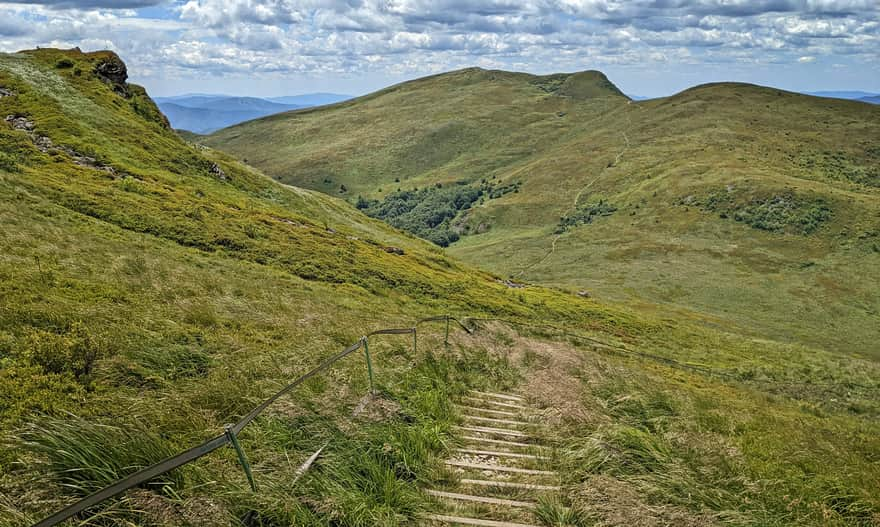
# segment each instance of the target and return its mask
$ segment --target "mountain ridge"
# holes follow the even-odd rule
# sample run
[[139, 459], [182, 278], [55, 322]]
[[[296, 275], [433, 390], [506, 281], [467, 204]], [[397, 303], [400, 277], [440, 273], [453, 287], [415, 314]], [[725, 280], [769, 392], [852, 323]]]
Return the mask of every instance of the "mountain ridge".
[[[361, 203], [366, 210], [402, 227], [434, 229], [438, 243], [451, 243], [450, 253], [501, 274], [545, 284], [586, 289], [621, 300], [687, 310], [725, 319], [740, 331], [752, 326], [758, 334], [880, 354], [872, 344], [880, 335], [868, 328], [873, 313], [880, 312], [880, 292], [857, 272], [862, 258], [877, 258], [879, 175], [876, 144], [880, 137], [878, 108], [855, 101], [817, 97], [746, 83], [706, 83], [663, 98], [635, 102], [603, 84], [608, 78], [593, 74], [584, 98], [570, 97], [563, 87], [570, 74], [542, 76], [468, 68], [402, 83], [335, 106], [291, 112], [223, 130], [204, 139], [205, 143], [245, 159], [276, 178]], [[696, 269], [703, 280], [662, 270], [663, 253], [678, 245], [679, 256], [665, 259], [672, 265]], [[454, 188], [459, 184], [483, 193], [474, 201], [450, 190], [425, 191], [432, 187]], [[806, 261], [808, 271], [783, 271], [777, 285], [768, 289], [770, 269], [797, 268]], [[833, 337], [817, 329], [830, 319], [850, 329]], [[758, 299], [769, 307], [755, 318], [750, 299]], [[832, 295], [833, 286], [852, 290], [855, 296], [843, 298]], [[744, 291], [731, 287], [741, 265]], [[786, 306], [796, 305], [803, 318], [792, 321]], [[812, 305], [810, 294], [827, 299], [827, 308]], [[254, 142], [255, 137], [273, 137], [269, 142]]]

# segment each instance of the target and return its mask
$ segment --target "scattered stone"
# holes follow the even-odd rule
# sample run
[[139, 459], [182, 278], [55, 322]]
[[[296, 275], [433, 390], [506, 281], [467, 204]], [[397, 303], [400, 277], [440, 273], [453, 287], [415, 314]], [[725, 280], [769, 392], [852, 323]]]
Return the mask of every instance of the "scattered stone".
[[591, 294], [587, 291], [586, 290], [582, 290], [577, 292], [577, 295], [584, 298], [591, 298]]
[[34, 139], [34, 143], [37, 149], [44, 153], [49, 153], [50, 150], [54, 149], [54, 145], [50, 138], [43, 136], [38, 136]]
[[515, 282], [512, 280], [507, 280], [497, 279], [496, 282], [505, 285], [506, 287], [518, 289], [525, 288], [526, 284]]
[[15, 93], [10, 90], [6, 89], [7, 88], [0, 87], [0, 99], [4, 98], [5, 97], [10, 97], [15, 95]]
[[403, 255], [405, 254], [405, 251], [401, 248], [393, 246], [387, 246], [383, 248], [385, 252], [390, 254]]
[[32, 131], [35, 126], [33, 122], [26, 119], [25, 117], [13, 115], [6, 115], [5, 121], [10, 123], [13, 129], [18, 130], [28, 131]]
[[215, 176], [222, 181], [227, 181], [227, 176], [220, 166], [216, 163], [212, 163], [210, 170], [211, 174]]

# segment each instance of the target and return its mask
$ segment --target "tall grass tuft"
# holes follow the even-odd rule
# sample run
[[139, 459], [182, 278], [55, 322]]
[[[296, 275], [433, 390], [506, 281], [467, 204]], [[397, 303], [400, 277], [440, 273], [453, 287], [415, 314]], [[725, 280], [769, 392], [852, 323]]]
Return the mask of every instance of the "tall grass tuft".
[[[64, 487], [76, 494], [85, 495], [100, 489], [144, 467], [178, 453], [178, 447], [164, 440], [152, 430], [134, 421], [122, 426], [95, 423], [69, 414], [64, 419], [47, 417], [27, 425], [16, 436], [17, 446], [24, 452], [35, 454], [40, 461], [44, 471]], [[181, 486], [184, 478], [180, 471], [173, 471], [156, 478], [146, 485], [160, 489], [169, 485]]]

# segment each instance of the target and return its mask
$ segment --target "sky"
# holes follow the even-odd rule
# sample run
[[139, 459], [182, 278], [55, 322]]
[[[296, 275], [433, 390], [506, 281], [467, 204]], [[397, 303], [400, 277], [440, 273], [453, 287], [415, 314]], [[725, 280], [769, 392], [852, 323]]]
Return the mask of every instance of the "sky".
[[259, 96], [277, 96], [321, 91], [359, 95], [411, 78], [472, 66], [543, 74], [599, 69], [629, 95], [664, 96], [704, 82], [744, 81], [796, 91], [849, 90], [880, 92], [880, 0], [490, 0], [482, 2], [459, 0], [21, 0], [0, 3], [0, 52], [39, 47], [79, 47], [84, 50], [112, 49], [127, 63], [131, 80], [145, 86], [153, 97], [196, 92]]

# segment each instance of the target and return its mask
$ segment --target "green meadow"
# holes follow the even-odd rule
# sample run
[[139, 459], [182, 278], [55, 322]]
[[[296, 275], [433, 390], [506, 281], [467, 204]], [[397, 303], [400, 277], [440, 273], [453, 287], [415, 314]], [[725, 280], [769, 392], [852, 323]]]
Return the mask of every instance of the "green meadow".
[[[453, 425], [461, 420], [449, 402], [469, 388], [526, 390], [559, 414], [554, 422], [554, 468], [567, 475], [559, 501], [541, 504], [546, 525], [789, 525], [873, 525], [878, 523], [880, 474], [880, 370], [871, 343], [875, 252], [853, 232], [876, 225], [873, 190], [863, 183], [836, 181], [836, 190], [817, 197], [798, 191], [782, 219], [760, 198], [713, 199], [715, 179], [686, 204], [669, 188], [630, 217], [631, 207], [663, 186], [645, 181], [615, 194], [608, 181], [594, 186], [616, 210], [609, 215], [584, 213], [560, 235], [553, 258], [573, 258], [590, 243], [589, 255], [555, 275], [535, 264], [565, 213], [528, 200], [561, 189], [502, 171], [509, 162], [525, 168], [534, 152], [592, 129], [607, 154], [619, 146], [613, 127], [623, 112], [638, 112], [600, 74], [540, 78], [472, 70], [415, 82], [467, 95], [489, 81], [499, 88], [481, 95], [487, 112], [429, 137], [411, 134], [394, 159], [378, 146], [346, 185], [345, 200], [336, 196], [343, 172], [332, 172], [334, 157], [284, 169], [305, 179], [298, 182], [262, 165], [270, 154], [225, 153], [187, 141], [171, 129], [143, 89], [106, 74], [122, 66], [115, 54], [44, 50], [0, 55], [0, 86], [13, 94], [1, 98], [0, 173], [0, 525], [24, 526], [138, 469], [212, 437], [297, 376], [377, 328], [405, 327], [430, 314], [498, 318], [566, 328], [566, 332], [481, 323], [472, 336], [454, 328], [447, 347], [442, 323], [420, 326], [417, 352], [408, 335], [375, 337], [370, 340], [378, 394], [371, 398], [364, 357], [357, 353], [277, 402], [240, 435], [254, 472], [258, 492], [251, 491], [233, 450], [224, 448], [97, 507], [70, 525], [250, 525], [381, 526], [413, 525], [430, 504], [420, 489], [449, 476], [441, 461], [457, 440]], [[483, 233], [463, 236], [448, 251], [366, 215], [353, 206], [357, 195], [381, 201], [399, 177], [404, 188], [451, 184], [467, 175], [495, 189], [460, 213], [470, 218], [521, 218], [506, 225], [498, 219]], [[809, 330], [819, 311], [796, 316], [755, 308], [753, 324], [741, 309], [750, 291], [764, 288], [771, 308], [799, 295], [830, 312], [835, 331]], [[658, 245], [635, 271], [635, 255], [609, 237], [623, 217], [648, 245], [691, 222], [700, 227], [675, 236], [688, 246], [672, 256]], [[527, 137], [496, 142], [511, 93], [536, 101]], [[369, 107], [363, 125], [379, 117], [382, 98], [393, 94], [417, 108], [420, 98], [395, 89], [328, 110], [289, 114], [298, 119], [321, 119], [322, 113]], [[737, 264], [710, 252], [706, 228], [746, 244]], [[647, 293], [653, 263], [672, 258], [667, 277]], [[334, 150], [356, 167], [355, 144], [340, 136]], [[479, 142], [488, 152], [482, 170], [463, 159]], [[548, 286], [510, 287], [509, 275], [536, 281], [541, 271]], [[524, 170], [573, 165], [560, 153]], [[729, 276], [743, 281], [737, 296], [712, 299], [720, 288], [738, 289]], [[327, 447], [304, 476], [298, 469], [315, 450]], [[645, 228], [659, 211], [671, 217], [660, 229]], [[825, 189], [833, 185], [816, 175], [802, 188]], [[759, 282], [758, 264], [783, 276]], [[622, 157], [606, 174], [649, 155]], [[579, 120], [577, 133], [547, 115]], [[829, 288], [827, 303], [814, 296], [816, 282]], [[632, 273], [624, 288], [602, 279]], [[281, 149], [276, 158], [293, 163], [300, 153]], [[456, 114], [456, 104], [439, 101], [437, 110]], [[722, 268], [714, 289], [697, 290]], [[388, 125], [405, 128], [406, 119], [387, 115]], [[674, 299], [667, 284], [688, 282]], [[407, 172], [434, 163], [436, 174]], [[783, 323], [789, 328], [774, 339], [767, 334]], [[686, 256], [704, 243], [703, 260]], [[862, 163], [856, 145], [846, 163]], [[449, 158], [472, 172], [454, 173]], [[262, 121], [281, 127], [288, 115]], [[375, 182], [371, 173], [398, 168]], [[508, 243], [517, 256], [491, 247]], [[521, 180], [518, 191], [497, 190]], [[864, 138], [877, 130], [866, 120]], [[595, 166], [609, 164], [598, 151]]]

